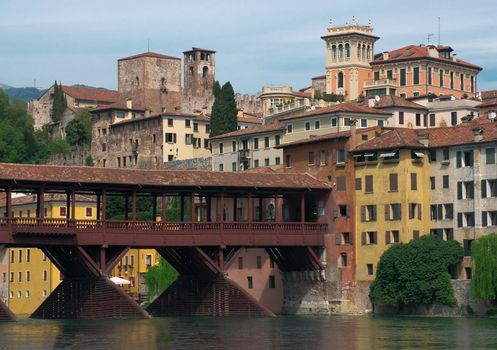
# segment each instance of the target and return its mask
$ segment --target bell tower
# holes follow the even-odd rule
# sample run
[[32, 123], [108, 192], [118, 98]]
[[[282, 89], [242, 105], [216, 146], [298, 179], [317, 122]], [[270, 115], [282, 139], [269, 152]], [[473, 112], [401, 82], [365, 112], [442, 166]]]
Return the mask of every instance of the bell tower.
[[189, 97], [203, 97], [203, 98], [212, 96], [213, 92], [213, 87], [215, 79], [215, 51], [193, 47], [192, 50], [186, 51], [184, 53], [184, 88], [185, 94]]
[[374, 59], [374, 44], [380, 38], [373, 35], [373, 29], [371, 21], [366, 25], [359, 25], [353, 16], [352, 23], [337, 27], [333, 26], [333, 21], [330, 19], [326, 35], [321, 37], [326, 43], [326, 93], [342, 94], [347, 101], [358, 99], [362, 92], [365, 82], [371, 79], [372, 70], [370, 64]]

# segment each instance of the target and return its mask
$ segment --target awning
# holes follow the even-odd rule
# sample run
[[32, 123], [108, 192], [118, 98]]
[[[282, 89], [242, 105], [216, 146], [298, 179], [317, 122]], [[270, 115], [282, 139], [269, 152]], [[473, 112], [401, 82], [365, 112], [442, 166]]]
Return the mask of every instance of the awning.
[[363, 156], [363, 154], [355, 154], [354, 153], [353, 158], [358, 158]]
[[121, 278], [116, 276], [117, 277], [113, 277], [109, 279], [114, 283], [118, 285], [128, 285], [132, 283], [129, 280]]
[[397, 154], [398, 151], [391, 151], [393, 152], [383, 153], [380, 155], [380, 158], [384, 158], [393, 157]]
[[414, 153], [417, 157], [422, 158], [424, 157], [424, 154], [423, 153], [418, 151], [414, 151]]
[[375, 156], [375, 153], [368, 153], [363, 155], [366, 157], [370, 157]]

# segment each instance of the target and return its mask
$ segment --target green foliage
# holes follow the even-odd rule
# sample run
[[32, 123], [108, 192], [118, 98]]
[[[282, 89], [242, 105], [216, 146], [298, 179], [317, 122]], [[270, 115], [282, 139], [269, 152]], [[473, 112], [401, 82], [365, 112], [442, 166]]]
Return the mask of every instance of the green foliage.
[[496, 316], [497, 314], [497, 308], [492, 308], [494, 309], [489, 309], [486, 311], [486, 315], [489, 316]]
[[497, 300], [497, 232], [481, 237], [473, 242], [471, 246], [471, 252], [474, 269], [473, 277], [471, 281], [472, 297], [476, 300], [486, 300], [493, 301]]
[[39, 98], [42, 95], [43, 91], [33, 87], [25, 87], [21, 88], [7, 88], [3, 90], [6, 92], [10, 99], [10, 101], [14, 101], [18, 99], [26, 101], [28, 101]]
[[60, 154], [70, 152], [70, 146], [65, 139], [59, 138], [55, 138], [50, 140], [46, 146], [46, 149], [49, 155]]
[[150, 267], [148, 269], [145, 276], [145, 283], [147, 288], [147, 292], [149, 301], [151, 301], [154, 297], [159, 295], [169, 287], [177, 278], [179, 274], [164, 258], [160, 257], [158, 264]]
[[63, 91], [62, 84], [57, 85], [57, 83], [55, 80], [54, 87], [53, 97], [52, 116], [52, 120], [53, 122], [57, 122], [61, 120], [62, 115], [67, 107], [67, 101]]
[[221, 90], [215, 100], [212, 108], [211, 123], [210, 125], [211, 129], [210, 137], [211, 137], [237, 130], [237, 111], [233, 88], [229, 82], [227, 82], [222, 86]]
[[[107, 198], [106, 214], [106, 218], [110, 220], [124, 220], [125, 218], [124, 212], [125, 204], [125, 200], [124, 196], [112, 196]], [[153, 220], [153, 201], [152, 197], [137, 197], [137, 212], [136, 216], [138, 221], [149, 221]], [[167, 200], [168, 205], [167, 206], [166, 221], [180, 221], [180, 202], [179, 198], [173, 197], [168, 197]], [[189, 218], [189, 201], [185, 199], [185, 220]], [[128, 218], [131, 218], [132, 212], [131, 197], [129, 197], [128, 212]], [[159, 197], [157, 208], [157, 215], [160, 216], [161, 212], [161, 201]]]
[[90, 144], [91, 140], [91, 118], [90, 113], [86, 110], [82, 110], [76, 114], [75, 118], [68, 123], [66, 127], [66, 138], [69, 145], [73, 146], [81, 146]]
[[213, 94], [216, 99], [221, 91], [221, 87], [219, 81], [216, 80], [214, 83], [213, 90]]
[[90, 156], [92, 155], [88, 155], [85, 159], [85, 166], [93, 167], [94, 166], [94, 162], [92, 157]]
[[322, 100], [323, 99], [322, 94], [320, 90], [315, 90], [314, 93], [314, 99], [318, 100]]
[[338, 94], [330, 93], [332, 94], [323, 93], [322, 98], [324, 101], [329, 102], [342, 102], [344, 101], [344, 97], [342, 94]]
[[420, 239], [406, 244], [402, 243], [394, 245], [384, 252], [379, 262], [375, 281], [371, 284], [370, 295], [372, 301], [394, 306], [417, 305], [423, 304], [428, 305], [436, 301], [449, 305], [455, 305], [456, 303], [450, 282], [449, 267], [462, 261], [463, 255], [463, 249], [457, 241], [444, 241], [437, 237], [426, 235]]

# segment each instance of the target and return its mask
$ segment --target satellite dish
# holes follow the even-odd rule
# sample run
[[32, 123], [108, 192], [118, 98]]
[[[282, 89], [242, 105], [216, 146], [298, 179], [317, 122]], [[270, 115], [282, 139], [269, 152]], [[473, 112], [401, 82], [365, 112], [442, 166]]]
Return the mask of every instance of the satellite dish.
[[380, 101], [380, 96], [376, 95], [375, 96], [375, 101], [378, 102]]

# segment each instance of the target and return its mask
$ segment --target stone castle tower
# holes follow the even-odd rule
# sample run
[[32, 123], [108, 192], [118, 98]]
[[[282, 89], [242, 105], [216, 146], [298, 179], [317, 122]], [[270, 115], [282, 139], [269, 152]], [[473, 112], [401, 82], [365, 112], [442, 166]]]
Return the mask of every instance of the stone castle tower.
[[213, 88], [215, 80], [215, 51], [193, 47], [192, 50], [184, 52], [184, 73], [183, 95], [184, 97], [182, 109], [191, 112], [195, 110], [210, 110], [214, 99], [213, 92]]
[[124, 58], [118, 60], [118, 87], [119, 93], [122, 99], [132, 99], [134, 103], [138, 104], [151, 110], [152, 115], [165, 112], [170, 113], [179, 113], [181, 108], [182, 98], [181, 75], [181, 60], [180, 58], [149, 52]]
[[348, 24], [338, 27], [334, 27], [331, 19], [327, 31], [327, 35], [321, 37], [326, 43], [326, 92], [344, 95], [346, 100], [355, 100], [362, 94], [362, 88], [367, 80], [371, 80], [371, 67], [369, 63], [374, 60], [374, 43], [380, 38], [373, 35], [373, 28], [371, 22], [366, 26], [359, 25], [353, 16], [352, 24]]

